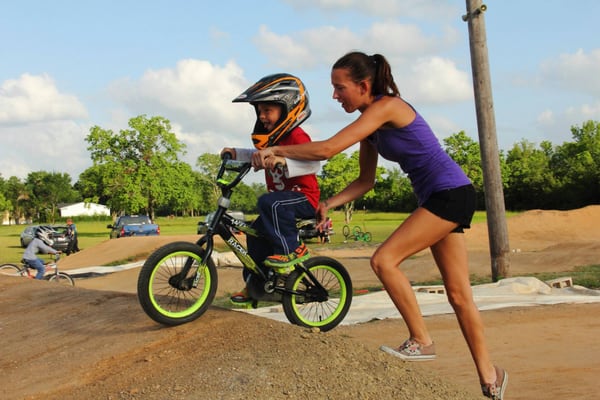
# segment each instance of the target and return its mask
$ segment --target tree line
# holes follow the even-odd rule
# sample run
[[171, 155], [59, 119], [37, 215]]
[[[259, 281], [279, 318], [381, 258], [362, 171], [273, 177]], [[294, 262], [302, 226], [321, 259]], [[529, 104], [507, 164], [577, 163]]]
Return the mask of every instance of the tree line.
[[[213, 210], [220, 191], [214, 180], [220, 164], [219, 155], [206, 153], [197, 157], [195, 168], [180, 159], [185, 153], [185, 145], [177, 139], [168, 120], [160, 116], [150, 117], [140, 115], [129, 120], [128, 128], [117, 132], [93, 126], [86, 138], [93, 165], [81, 173], [74, 185], [69, 174], [43, 171], [32, 172], [23, 180], [13, 176], [7, 179], [0, 176], [0, 209], [10, 214], [12, 220], [54, 221], [58, 216], [59, 205], [83, 201], [106, 204], [114, 214], [129, 213], [143, 213], [153, 217], [170, 215], [193, 216], [203, 215]], [[516, 211], [531, 209], [573, 209], [592, 204], [600, 204], [600, 122], [591, 120], [570, 128], [572, 139], [557, 146], [546, 140], [538, 145], [523, 139], [506, 152], [502, 151], [500, 157], [506, 209]], [[346, 218], [350, 219], [354, 208], [382, 211], [411, 212], [417, 204], [407, 177], [398, 167], [386, 168], [379, 165], [375, 187], [361, 198], [345, 206]], [[478, 194], [478, 210], [485, 209], [485, 197], [479, 144], [468, 136], [463, 130], [442, 140], [444, 149], [463, 169], [473, 182]], [[340, 153], [324, 163], [318, 177], [323, 198], [328, 197], [339, 191], [358, 175], [358, 151], [351, 154]], [[256, 214], [256, 199], [266, 190], [264, 184], [254, 183], [250, 185], [242, 183], [237, 188], [230, 208]]]

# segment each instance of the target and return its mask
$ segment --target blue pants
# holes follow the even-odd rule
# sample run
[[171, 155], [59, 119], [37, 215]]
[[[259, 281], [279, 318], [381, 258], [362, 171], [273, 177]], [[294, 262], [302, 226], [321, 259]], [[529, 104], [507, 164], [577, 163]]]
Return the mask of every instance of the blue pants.
[[37, 259], [32, 259], [26, 260], [29, 265], [37, 270], [37, 275], [36, 273], [35, 279], [41, 279], [44, 277], [45, 273], [45, 264], [43, 260], [39, 258], [35, 258]]
[[[256, 229], [263, 234], [262, 238], [247, 237], [247, 245], [249, 254], [260, 266], [265, 258], [274, 254], [288, 254], [294, 251], [299, 245], [298, 231], [296, 227], [296, 218], [315, 218], [316, 210], [303, 193], [288, 191], [266, 193], [259, 198], [257, 205], [259, 212], [259, 216], [252, 225]], [[244, 278], [247, 278], [247, 273], [244, 273]]]

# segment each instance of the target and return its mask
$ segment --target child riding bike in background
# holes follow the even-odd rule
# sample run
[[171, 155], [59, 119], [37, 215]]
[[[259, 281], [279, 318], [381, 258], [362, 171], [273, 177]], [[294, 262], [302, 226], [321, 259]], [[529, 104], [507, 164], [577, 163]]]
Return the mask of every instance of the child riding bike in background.
[[[291, 266], [308, 258], [309, 254], [304, 243], [300, 243], [296, 226], [296, 218], [314, 218], [320, 195], [316, 174], [321, 166], [319, 161], [300, 161], [280, 157], [275, 168], [265, 170], [265, 179], [268, 192], [260, 197], [257, 204], [259, 216], [251, 225], [262, 233], [267, 240], [261, 240], [248, 236], [247, 241], [248, 252], [254, 260], [264, 260], [263, 264], [280, 273], [288, 273]], [[293, 75], [283, 73], [265, 76], [232, 101], [249, 103], [255, 108], [257, 119], [251, 135], [255, 149], [237, 148], [224, 148], [220, 154], [231, 152], [232, 158], [242, 161], [251, 161], [253, 152], [275, 145], [282, 146], [311, 142], [311, 137], [299, 126], [311, 115], [308, 94], [302, 81]], [[246, 303], [252, 300], [245, 288], [231, 296], [231, 301], [237, 303]], [[250, 274], [244, 270], [243, 275], [245, 283]], [[253, 164], [255, 170], [263, 169], [263, 165]]]
[[55, 254], [60, 254], [60, 252], [51, 247], [53, 241], [50, 236], [52, 230], [43, 226], [39, 226], [35, 231], [33, 240], [27, 246], [23, 254], [23, 260], [29, 265], [37, 270], [35, 278], [39, 280], [43, 279], [45, 272], [45, 264], [43, 260], [37, 256], [38, 253]]

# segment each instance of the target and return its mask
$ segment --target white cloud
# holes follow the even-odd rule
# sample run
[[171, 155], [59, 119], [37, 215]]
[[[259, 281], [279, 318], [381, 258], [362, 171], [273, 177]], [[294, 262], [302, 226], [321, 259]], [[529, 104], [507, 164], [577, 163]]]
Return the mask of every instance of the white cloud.
[[159, 70], [147, 70], [140, 79], [135, 81], [129, 80], [118, 81], [112, 84], [110, 90], [116, 100], [124, 104], [134, 113], [153, 114], [176, 120], [186, 129], [202, 129], [206, 126], [226, 129], [230, 129], [236, 126], [236, 119], [239, 106], [231, 103], [233, 99], [247, 88], [247, 83], [242, 75], [242, 71], [238, 66], [231, 62], [223, 67], [216, 66], [207, 61], [189, 59], [178, 62], [175, 68], [167, 68]]
[[89, 126], [78, 124], [72, 121], [44, 121], [2, 128], [0, 132], [3, 138], [10, 137], [10, 145], [0, 147], [0, 170], [3, 177], [16, 176], [23, 179], [32, 171], [42, 171], [68, 173], [75, 182], [78, 178], [78, 174], [91, 165], [91, 161], [86, 150], [87, 146], [84, 139], [89, 131]]
[[404, 79], [404, 74], [397, 75], [400, 79], [396, 78], [397, 84], [400, 88], [405, 87], [410, 99], [422, 103], [435, 104], [469, 100], [473, 98], [473, 89], [470, 76], [464, 71], [459, 70], [454, 63], [450, 60], [439, 57], [432, 57], [425, 59], [420, 59], [411, 66], [407, 79]]
[[539, 140], [549, 140], [558, 145], [566, 141], [572, 141], [571, 130], [572, 126], [582, 126], [583, 123], [589, 120], [597, 120], [600, 115], [600, 100], [594, 103], [568, 107], [558, 112], [550, 110], [546, 110], [539, 114], [537, 118], [537, 123], [544, 135]]
[[448, 18], [449, 15], [460, 16], [460, 11], [456, 5], [449, 1], [445, 0], [371, 0], [367, 1], [361, 0], [286, 0], [284, 1], [300, 11], [310, 9], [318, 8], [326, 12], [334, 12], [339, 13], [345, 11], [351, 11], [361, 15], [365, 14], [378, 17], [425, 17], [439, 19]]
[[457, 32], [448, 26], [440, 36], [425, 34], [417, 25], [392, 22], [376, 22], [364, 31], [354, 32], [346, 28], [327, 26], [296, 32], [292, 35], [280, 35], [271, 31], [264, 25], [260, 26], [258, 33], [254, 41], [258, 49], [266, 56], [268, 65], [276, 65], [285, 69], [292, 69], [311, 68], [324, 65], [328, 67], [346, 52], [356, 50], [363, 51], [369, 54], [378, 53], [382, 54], [392, 62], [413, 63], [415, 58], [439, 53], [443, 49], [454, 44], [459, 36]]
[[44, 121], [74, 119], [87, 118], [87, 112], [85, 108], [74, 95], [60, 93], [52, 79], [47, 75], [37, 75], [23, 74], [17, 79], [5, 80], [0, 87], [0, 124], [20, 124], [35, 121]]
[[538, 124], [542, 125], [543, 126], [550, 126], [554, 124], [555, 122], [555, 118], [554, 113], [550, 110], [545, 110], [540, 114], [538, 115], [537, 120]]
[[542, 63], [540, 68], [541, 72], [542, 85], [557, 86], [563, 89], [570, 90], [577, 90], [595, 97], [600, 96], [600, 64], [600, 49], [595, 49], [588, 52], [581, 49], [572, 54], [561, 54], [558, 58], [546, 61]]
[[178, 62], [174, 68], [147, 71], [137, 80], [128, 79], [115, 82], [111, 85], [110, 91], [116, 100], [127, 107], [134, 115], [145, 114], [149, 116], [162, 116], [169, 120], [175, 134], [187, 147], [186, 161], [193, 166], [198, 155], [208, 152], [219, 152], [223, 146], [250, 145], [248, 135], [254, 123], [255, 115], [251, 106], [247, 104], [235, 104], [231, 101], [251, 84], [243, 77], [243, 70], [232, 61], [221, 67], [202, 60], [187, 59]]

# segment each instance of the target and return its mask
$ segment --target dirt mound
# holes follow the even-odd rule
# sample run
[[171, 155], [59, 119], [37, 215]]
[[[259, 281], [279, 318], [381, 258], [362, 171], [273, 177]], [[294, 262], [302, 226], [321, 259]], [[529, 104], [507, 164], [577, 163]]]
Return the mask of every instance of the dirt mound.
[[[408, 399], [481, 399], [475, 370], [453, 315], [426, 318], [437, 344], [438, 358], [434, 363], [406, 364], [377, 350], [380, 344], [398, 345], [407, 334], [402, 319], [376, 321], [356, 326], [341, 326], [327, 333], [314, 333], [292, 325], [213, 307], [197, 321], [169, 329], [156, 324], [143, 313], [135, 295], [137, 269], [101, 277], [76, 281], [76, 287], [56, 287], [44, 282], [0, 276], [0, 330], [3, 340], [0, 362], [0, 398], [5, 399], [243, 399], [345, 399], [349, 398]], [[591, 315], [598, 315], [600, 304], [566, 305], [512, 309], [482, 312], [493, 358], [511, 373], [508, 399], [532, 399], [550, 393], [557, 398], [595, 399], [596, 373], [600, 368], [595, 352], [600, 325]], [[596, 264], [600, 261], [600, 205], [571, 211], [530, 211], [508, 219], [512, 274], [567, 270], [577, 265]], [[106, 242], [60, 260], [63, 270], [102, 265], [118, 261], [142, 259], [163, 244], [178, 240], [196, 241], [197, 235], [177, 237], [125, 238]], [[379, 284], [368, 265], [372, 247], [333, 250], [314, 244], [310, 252], [336, 257], [348, 268], [355, 287]], [[477, 224], [466, 235], [473, 274], [490, 275], [486, 224]], [[431, 255], [426, 251], [402, 265], [410, 279], [421, 280], [438, 276]], [[240, 268], [219, 268], [219, 295], [240, 288]]]
[[476, 398], [445, 380], [423, 371], [416, 370], [380, 352], [373, 352], [358, 342], [333, 332], [314, 333], [302, 328], [272, 321], [234, 311], [212, 308], [199, 320], [183, 326], [167, 328], [156, 325], [142, 312], [134, 295], [54, 286], [47, 283], [0, 276], [1, 328], [3, 335], [0, 382], [2, 399], [166, 399], [273, 399], [277, 398], [300, 399], [392, 398], [397, 399], [463, 399]]

